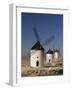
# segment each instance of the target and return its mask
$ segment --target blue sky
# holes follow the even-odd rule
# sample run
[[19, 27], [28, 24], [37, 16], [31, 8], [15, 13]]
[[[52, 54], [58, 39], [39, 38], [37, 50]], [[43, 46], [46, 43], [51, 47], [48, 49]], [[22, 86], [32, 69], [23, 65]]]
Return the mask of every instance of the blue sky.
[[61, 52], [62, 55], [63, 49], [63, 15], [59, 14], [46, 14], [32, 13], [21, 13], [21, 28], [22, 32], [21, 30], [22, 35], [21, 39], [22, 49], [22, 55], [26, 55], [30, 50], [32, 46], [36, 43], [36, 38], [33, 31], [34, 26], [36, 28], [38, 33], [41, 40], [41, 44], [42, 43], [46, 40], [51, 36], [54, 35], [55, 37], [55, 38], [52, 42], [48, 44], [43, 46], [45, 49], [46, 52], [49, 48], [60, 48]]

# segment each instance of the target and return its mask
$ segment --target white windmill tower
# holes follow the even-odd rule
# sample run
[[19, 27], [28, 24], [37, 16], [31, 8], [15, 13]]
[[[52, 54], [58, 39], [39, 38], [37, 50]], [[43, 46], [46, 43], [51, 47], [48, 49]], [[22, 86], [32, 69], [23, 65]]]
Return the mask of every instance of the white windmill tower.
[[50, 48], [46, 54], [46, 63], [52, 63], [53, 61], [53, 52]]
[[42, 45], [41, 45], [39, 41], [37, 41], [33, 46], [31, 49], [31, 60], [30, 64], [31, 62], [31, 67], [42, 67], [43, 65], [43, 57], [44, 59], [43, 55], [44, 53], [44, 49]]
[[59, 61], [60, 51], [60, 49], [55, 49], [54, 52], [54, 61]]
[[30, 66], [33, 67], [42, 67], [43, 66], [44, 54], [44, 49], [40, 42], [40, 39], [38, 34], [35, 28], [34, 29], [34, 33], [36, 37], [37, 41], [32, 47], [30, 53], [31, 53], [30, 60]]

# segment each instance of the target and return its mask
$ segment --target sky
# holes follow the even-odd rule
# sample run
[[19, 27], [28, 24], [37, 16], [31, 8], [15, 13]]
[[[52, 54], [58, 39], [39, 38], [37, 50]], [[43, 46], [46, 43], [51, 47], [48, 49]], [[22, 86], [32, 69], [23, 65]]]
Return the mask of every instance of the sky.
[[22, 56], [25, 55], [30, 52], [31, 48], [36, 42], [37, 41], [33, 31], [33, 30], [35, 27], [37, 31], [41, 41], [41, 45], [42, 44], [46, 41], [44, 40], [48, 40], [50, 36], [51, 37], [53, 35], [55, 37], [53, 41], [52, 42], [47, 44], [48, 45], [43, 45], [43, 46], [45, 50], [46, 53], [50, 47], [52, 50], [53, 48], [57, 49], [55, 48], [60, 48], [61, 54], [63, 53], [63, 15], [61, 14], [46, 14], [32, 13], [23, 13], [25, 12], [21, 13], [21, 35], [22, 33], [21, 37], [21, 41], [22, 49], [21, 47], [22, 52]]

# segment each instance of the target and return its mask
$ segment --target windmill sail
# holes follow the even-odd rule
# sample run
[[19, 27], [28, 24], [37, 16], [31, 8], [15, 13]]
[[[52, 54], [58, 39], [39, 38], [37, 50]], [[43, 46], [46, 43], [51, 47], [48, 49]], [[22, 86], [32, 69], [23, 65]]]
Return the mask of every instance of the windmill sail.
[[46, 45], [52, 42], [55, 38], [55, 36], [53, 34], [51, 37], [46, 40], [43, 44], [44, 45]]
[[40, 42], [40, 38], [36, 29], [35, 27], [33, 30], [33, 31], [36, 38], [36, 40]]

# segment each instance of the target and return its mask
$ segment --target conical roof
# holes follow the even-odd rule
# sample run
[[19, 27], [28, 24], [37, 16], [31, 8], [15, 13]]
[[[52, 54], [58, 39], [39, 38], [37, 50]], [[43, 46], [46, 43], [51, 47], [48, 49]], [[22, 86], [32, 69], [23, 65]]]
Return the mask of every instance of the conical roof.
[[50, 48], [47, 53], [48, 54], [53, 54], [53, 52]]
[[41, 45], [39, 41], [38, 41], [32, 46], [31, 50], [40, 50], [44, 51], [44, 49], [42, 45]]
[[59, 50], [57, 49], [55, 49], [54, 52], [59, 52]]

